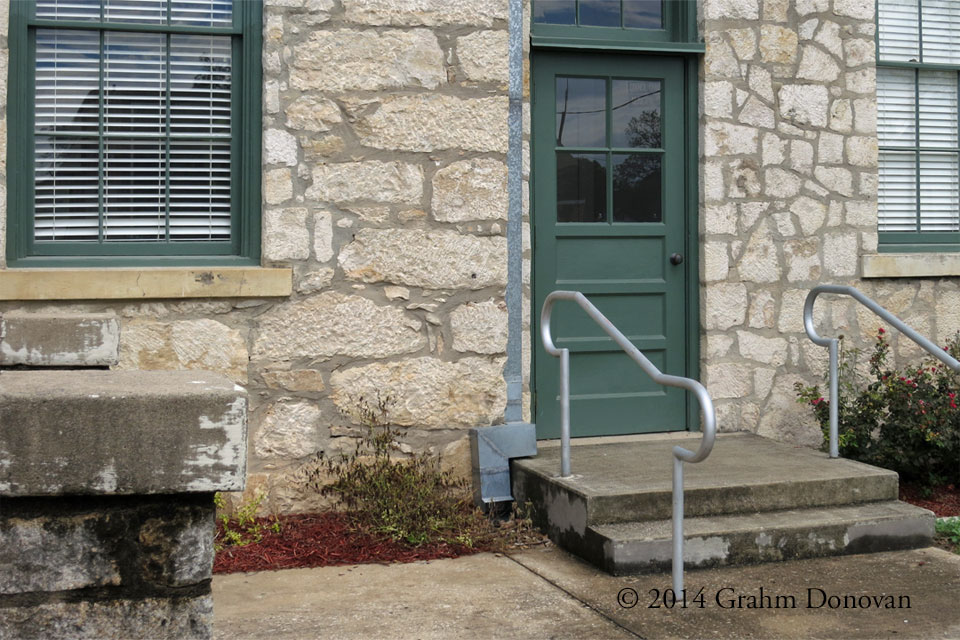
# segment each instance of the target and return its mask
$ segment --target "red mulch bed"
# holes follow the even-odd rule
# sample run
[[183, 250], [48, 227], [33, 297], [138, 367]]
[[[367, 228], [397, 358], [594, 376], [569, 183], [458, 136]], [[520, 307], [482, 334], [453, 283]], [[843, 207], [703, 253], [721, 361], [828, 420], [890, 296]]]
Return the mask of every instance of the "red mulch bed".
[[335, 512], [280, 516], [281, 533], [274, 533], [267, 528], [273, 521], [269, 519], [259, 520], [263, 526], [263, 539], [258, 543], [240, 547], [228, 547], [216, 553], [213, 571], [216, 574], [373, 563], [385, 564], [458, 557], [488, 550], [480, 546], [470, 547], [454, 544], [436, 543], [414, 547], [393, 541], [387, 536], [357, 531], [346, 514]]
[[954, 485], [947, 485], [935, 488], [930, 495], [924, 497], [923, 493], [917, 486], [900, 484], [900, 499], [911, 504], [933, 511], [939, 517], [956, 516], [960, 515], [960, 490]]

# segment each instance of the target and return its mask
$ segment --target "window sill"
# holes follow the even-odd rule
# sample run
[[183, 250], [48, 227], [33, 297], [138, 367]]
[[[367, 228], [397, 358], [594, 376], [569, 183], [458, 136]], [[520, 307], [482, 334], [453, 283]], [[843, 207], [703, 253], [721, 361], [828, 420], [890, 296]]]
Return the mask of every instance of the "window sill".
[[864, 255], [861, 258], [862, 273], [864, 278], [907, 278], [960, 276], [960, 253], [925, 253], [883, 253]]
[[195, 268], [97, 268], [75, 269], [14, 269], [0, 270], [0, 300], [87, 300], [110, 299], [163, 299], [229, 297], [286, 297], [292, 292], [292, 270], [288, 268], [226, 267]]

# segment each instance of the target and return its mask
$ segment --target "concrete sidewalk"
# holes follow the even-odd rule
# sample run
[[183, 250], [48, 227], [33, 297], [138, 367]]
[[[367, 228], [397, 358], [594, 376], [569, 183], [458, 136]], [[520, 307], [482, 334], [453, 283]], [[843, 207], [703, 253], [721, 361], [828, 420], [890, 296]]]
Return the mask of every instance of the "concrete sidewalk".
[[960, 638], [960, 557], [935, 548], [687, 572], [688, 606], [649, 608], [655, 597], [651, 590], [669, 588], [669, 575], [612, 578], [554, 547], [502, 555], [482, 554], [458, 559], [399, 565], [367, 565], [219, 576], [214, 579], [215, 639], [407, 638], [652, 638]]

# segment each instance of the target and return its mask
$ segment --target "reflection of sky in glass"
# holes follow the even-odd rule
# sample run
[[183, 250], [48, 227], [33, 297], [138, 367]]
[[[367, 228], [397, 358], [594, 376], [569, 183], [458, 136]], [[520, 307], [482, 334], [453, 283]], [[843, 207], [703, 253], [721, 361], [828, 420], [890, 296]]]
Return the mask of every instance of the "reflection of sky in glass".
[[612, 83], [612, 98], [611, 147], [639, 147], [656, 148], [660, 146], [660, 82], [655, 80], [622, 80], [614, 79]]
[[605, 117], [606, 99], [606, 83], [605, 79], [589, 78], [570, 78], [558, 77], [556, 81], [556, 135], [559, 146], [602, 147], [606, 145], [606, 121]]
[[579, 24], [586, 26], [595, 26], [620, 27], [620, 0], [580, 0], [579, 17]]
[[657, 29], [662, 28], [662, 0], [623, 0], [623, 26], [630, 28], [636, 28]]
[[534, 22], [540, 23], [573, 25], [576, 21], [576, 5], [575, 0], [534, 0]]

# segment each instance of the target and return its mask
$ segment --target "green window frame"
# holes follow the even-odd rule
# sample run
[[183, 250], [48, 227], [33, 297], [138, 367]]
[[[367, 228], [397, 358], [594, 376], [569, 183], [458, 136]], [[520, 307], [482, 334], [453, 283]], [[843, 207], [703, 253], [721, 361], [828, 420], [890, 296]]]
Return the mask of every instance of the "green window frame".
[[960, 7], [948, 4], [943, 0], [878, 0], [876, 38], [878, 134], [878, 251], [887, 253], [902, 252], [960, 252], [960, 78], [960, 55], [953, 34], [960, 30]]
[[[595, 26], [580, 24], [586, 9], [593, 5], [619, 6], [620, 16], [626, 16], [624, 8], [635, 0], [532, 0], [531, 43], [533, 47], [571, 49], [591, 49], [612, 51], [627, 50], [672, 53], [701, 53], [705, 51], [705, 47], [698, 37], [696, 21], [696, 0], [661, 0], [660, 8], [662, 19], [661, 29], [624, 26], [622, 17], [620, 26]], [[538, 20], [538, 8], [562, 6], [573, 12], [575, 24], [551, 24]]]
[[[11, 2], [9, 39], [10, 53], [8, 124], [7, 264], [11, 267], [223, 266], [258, 266], [260, 261], [262, 0], [233, 1], [231, 19], [198, 26], [196, 19], [178, 19], [174, 12], [192, 9], [189, 3], [158, 0], [131, 5], [129, 13], [104, 14], [111, 0], [68, 3], [94, 13], [58, 19], [37, 16], [37, 0]], [[86, 52], [82, 63], [99, 69], [99, 89], [82, 100], [92, 125], [78, 134], [70, 129], [83, 119], [78, 108], [72, 115], [37, 128], [38, 32], [45, 41], [65, 33], [64, 40], [99, 42], [99, 58]], [[36, 229], [38, 149], [43, 145], [41, 159], [47, 166], [68, 167], [69, 152], [86, 162], [87, 189], [84, 203], [87, 229], [82, 240], [49, 238]], [[130, 90], [105, 89], [104, 60], [111, 57], [103, 42], [123, 43], [151, 40], [161, 44], [156, 87], [151, 89], [160, 133], [146, 135], [137, 127], [138, 94], [137, 80], [127, 80]], [[127, 232], [106, 232], [105, 193], [109, 188], [122, 202], [135, 203], [139, 190], [149, 190], [156, 206], [155, 237], [147, 238], [133, 204], [125, 214]], [[216, 79], [214, 54], [180, 54], [170, 42], [189, 43], [203, 40], [230, 52], [229, 72], [221, 66], [219, 72], [230, 76], [229, 97], [209, 98], [206, 107], [195, 108], [187, 95], [201, 85], [213, 96]], [[172, 90], [172, 56], [183, 55], [182, 70], [199, 60], [209, 65], [208, 76], [199, 70]], [[127, 129], [104, 124], [106, 110], [126, 117]], [[125, 63], [134, 68], [143, 51], [126, 44]], [[141, 169], [143, 149], [151, 144], [157, 151], [148, 171]], [[199, 112], [209, 113], [202, 127], [189, 128]], [[206, 223], [195, 221], [204, 204], [209, 212]], [[140, 19], [147, 10], [159, 11], [156, 20]], [[67, 203], [79, 187], [63, 187]], [[229, 103], [229, 119], [215, 115]], [[128, 77], [142, 78], [142, 68]], [[124, 181], [104, 178], [111, 173]], [[182, 212], [182, 218], [173, 218], [173, 211]]]

